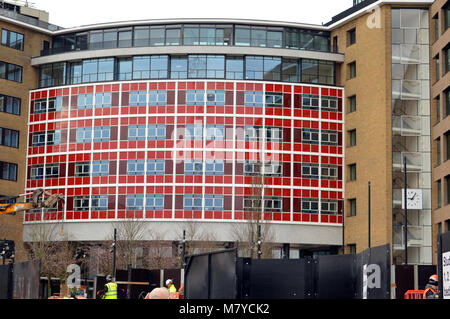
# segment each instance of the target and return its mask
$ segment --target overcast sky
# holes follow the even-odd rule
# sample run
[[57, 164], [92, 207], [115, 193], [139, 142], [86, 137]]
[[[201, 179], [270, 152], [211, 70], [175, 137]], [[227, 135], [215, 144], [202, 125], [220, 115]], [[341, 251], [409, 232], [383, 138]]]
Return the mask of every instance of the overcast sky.
[[50, 16], [50, 23], [66, 28], [97, 23], [147, 19], [190, 18], [230, 18], [267, 20], [316, 24], [326, 23], [335, 15], [352, 6], [353, 0], [119, 0], [28, 0], [34, 7], [49, 12]]

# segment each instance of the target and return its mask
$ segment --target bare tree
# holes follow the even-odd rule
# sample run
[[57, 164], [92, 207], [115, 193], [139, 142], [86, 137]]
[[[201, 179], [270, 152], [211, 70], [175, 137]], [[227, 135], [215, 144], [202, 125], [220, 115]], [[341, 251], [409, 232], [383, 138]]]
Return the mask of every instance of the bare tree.
[[149, 236], [150, 240], [144, 244], [144, 248], [147, 252], [144, 258], [145, 263], [149, 269], [161, 269], [172, 268], [178, 264], [178, 258], [172, 254], [172, 244], [164, 240], [164, 235], [161, 230], [158, 230], [154, 227], [149, 230]]
[[144, 220], [139, 218], [132, 217], [122, 220], [114, 225], [117, 230], [117, 265], [119, 265], [126, 268], [129, 265], [133, 265], [134, 257], [135, 259], [136, 249], [144, 239], [146, 230], [146, 224]]

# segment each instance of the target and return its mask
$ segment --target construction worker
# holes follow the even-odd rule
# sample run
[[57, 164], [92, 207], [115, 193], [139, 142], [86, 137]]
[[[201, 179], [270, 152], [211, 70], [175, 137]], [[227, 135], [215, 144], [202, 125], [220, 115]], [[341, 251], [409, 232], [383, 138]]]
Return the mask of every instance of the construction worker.
[[176, 293], [177, 291], [176, 287], [174, 286], [173, 281], [172, 279], [167, 279], [166, 282], [167, 289], [169, 290], [169, 293]]
[[109, 274], [106, 278], [107, 283], [106, 283], [102, 292], [104, 296], [104, 299], [118, 299], [117, 296], [117, 283], [114, 282], [112, 276], [110, 275]]
[[435, 275], [430, 276], [427, 284], [425, 287], [425, 289], [423, 295], [423, 299], [435, 299], [439, 298], [438, 281], [438, 276], [434, 274]]

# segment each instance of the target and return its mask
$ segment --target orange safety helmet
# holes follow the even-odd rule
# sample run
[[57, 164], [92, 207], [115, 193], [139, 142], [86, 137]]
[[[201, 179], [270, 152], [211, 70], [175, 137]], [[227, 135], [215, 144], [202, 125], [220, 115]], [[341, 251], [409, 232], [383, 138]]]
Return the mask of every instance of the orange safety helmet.
[[429, 284], [437, 286], [438, 284], [438, 275], [434, 274], [435, 275], [431, 275], [429, 278]]

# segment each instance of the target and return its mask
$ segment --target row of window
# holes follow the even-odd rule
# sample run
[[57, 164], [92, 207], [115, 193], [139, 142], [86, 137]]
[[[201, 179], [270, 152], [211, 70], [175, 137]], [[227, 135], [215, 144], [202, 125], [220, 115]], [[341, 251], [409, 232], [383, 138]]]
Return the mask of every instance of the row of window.
[[41, 55], [53, 54], [71, 51], [134, 47], [163, 46], [184, 45], [247, 46], [260, 47], [283, 48], [329, 52], [330, 48], [329, 32], [294, 28], [272, 27], [243, 25], [185, 24], [181, 25], [170, 25], [140, 26], [108, 29], [59, 35], [53, 38], [53, 49], [41, 51]]
[[24, 49], [24, 36], [23, 34], [12, 31], [6, 29], [2, 29], [1, 36], [1, 45], [2, 45], [15, 49], [23, 51]]
[[4, 79], [17, 82], [22, 82], [22, 74], [23, 68], [20, 66], [2, 61], [0, 61], [0, 79]]
[[[233, 128], [226, 129], [225, 125], [215, 124], [186, 124], [184, 129], [178, 128], [176, 135], [177, 140], [194, 140], [201, 141], [205, 139], [208, 141], [222, 141], [228, 139], [227, 136], [233, 136]], [[284, 128], [279, 127], [244, 126], [244, 136], [239, 136], [239, 132], [236, 132], [236, 139], [244, 138], [247, 141], [281, 142], [290, 140], [290, 136], [284, 136]], [[127, 131], [127, 136], [125, 139], [125, 134], [121, 134], [121, 140], [135, 141], [144, 140], [167, 140], [166, 125], [162, 124], [150, 124], [148, 125], [129, 125]], [[295, 141], [305, 144], [339, 146], [339, 133], [336, 131], [302, 128], [301, 141], [295, 138]], [[85, 127], [77, 128], [75, 138], [72, 142], [78, 143], [105, 142], [118, 139], [116, 137], [112, 138], [112, 128], [109, 126], [98, 126], [94, 127]], [[49, 145], [57, 145], [61, 144], [61, 130], [47, 130], [32, 133], [31, 146], [35, 147]], [[117, 129], [114, 129], [114, 135], [117, 136]], [[18, 145], [18, 131], [16, 135]], [[10, 131], [4, 134], [12, 134]], [[170, 140], [176, 136], [170, 136]]]
[[[337, 180], [339, 177], [338, 166], [332, 165], [305, 163], [295, 163], [294, 168], [294, 176], [312, 179], [322, 179]], [[220, 159], [199, 160], [192, 159], [183, 161], [183, 169], [184, 175], [225, 175], [225, 161]], [[166, 164], [164, 159], [138, 159], [126, 161], [125, 173], [130, 176], [145, 175], [164, 175], [166, 170]], [[110, 172], [110, 168], [114, 169], [115, 175], [116, 165], [111, 166], [109, 160], [100, 160], [89, 162], [75, 162], [70, 170], [69, 174], [78, 177], [101, 176], [108, 176]], [[258, 175], [283, 177], [283, 163], [274, 161], [262, 163], [257, 161], [246, 160], [243, 166], [245, 175], [250, 176]], [[66, 172], [60, 172], [60, 164], [32, 165], [30, 171], [30, 179], [35, 180], [46, 178], [59, 178], [61, 175], [65, 177]]]
[[46, 87], [62, 85], [108, 81], [116, 81], [154, 79], [195, 79], [204, 78], [242, 80], [257, 80], [312, 83], [331, 85], [335, 85], [335, 63], [331, 61], [304, 59], [287, 59], [279, 57], [249, 56], [203, 55], [172, 56], [165, 55], [156, 55], [152, 56], [138, 56], [123, 58], [108, 58], [90, 59], [74, 62], [59, 62], [40, 66], [38, 87]]
[[[224, 195], [197, 195], [183, 195], [183, 209], [199, 211], [203, 210], [212, 211], [219, 211], [224, 209]], [[126, 196], [125, 209], [130, 210], [163, 210], [165, 197], [159, 194], [130, 194]], [[84, 195], [82, 196], [75, 196], [73, 208], [75, 211], [100, 210], [108, 210], [108, 195]], [[325, 214], [338, 214], [338, 200], [322, 200], [319, 205], [319, 199], [301, 199], [301, 210], [305, 213], [316, 214], [320, 213]], [[282, 212], [282, 198], [276, 197], [265, 197], [264, 199], [256, 197], [244, 197], [244, 211], [261, 210], [262, 202], [264, 202], [264, 212]]]
[[[225, 90], [187, 90], [185, 93], [185, 99], [184, 104], [189, 105], [205, 105], [203, 104], [221, 106], [225, 105]], [[128, 106], [162, 106], [167, 104], [167, 91], [163, 90], [152, 90], [148, 91], [129, 91]], [[284, 93], [254, 91], [244, 91], [244, 105], [248, 106], [263, 107], [264, 102], [267, 107], [284, 107]], [[104, 108], [112, 106], [112, 92], [95, 93], [79, 94], [77, 97], [76, 108], [81, 109]], [[320, 98], [319, 95], [307, 94], [302, 94], [302, 106], [304, 109], [328, 111], [338, 111], [338, 98], [324, 96]], [[33, 106], [32, 113], [36, 114], [48, 112], [61, 111], [62, 105], [63, 97], [59, 96], [46, 99], [35, 100]]]

